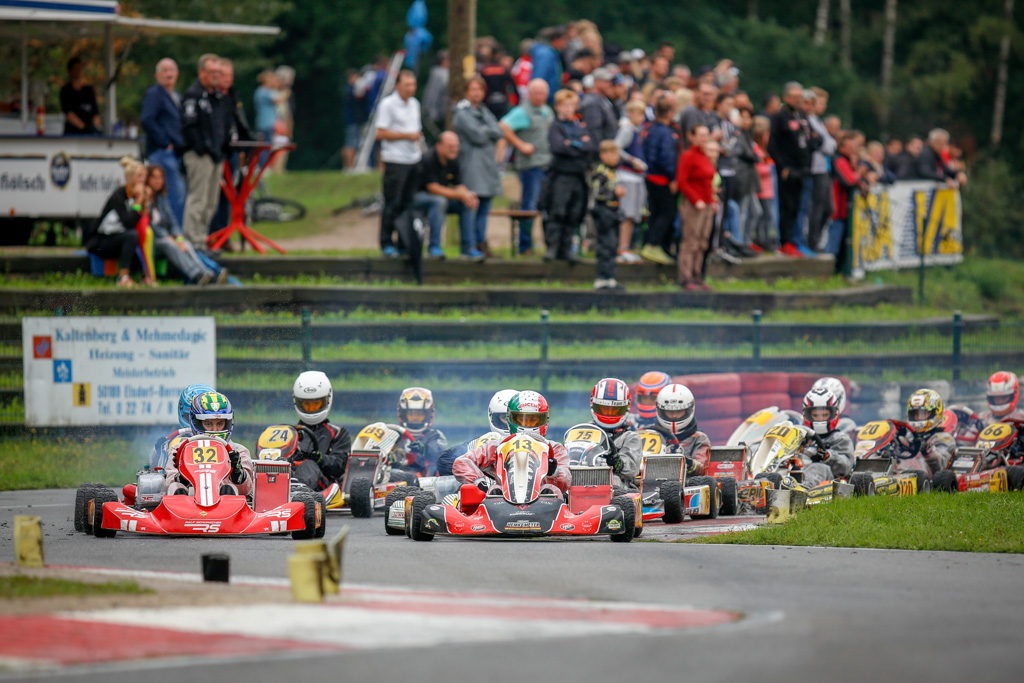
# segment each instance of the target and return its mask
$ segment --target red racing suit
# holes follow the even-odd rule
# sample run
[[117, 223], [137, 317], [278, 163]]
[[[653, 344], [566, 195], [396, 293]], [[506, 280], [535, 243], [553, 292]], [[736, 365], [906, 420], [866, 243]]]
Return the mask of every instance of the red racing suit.
[[[517, 437], [511, 434], [498, 444], [487, 444], [470, 451], [456, 459], [452, 468], [454, 476], [463, 484], [473, 484], [485, 477], [497, 480], [494, 468], [497, 456], [497, 450], [500, 445]], [[557, 462], [555, 473], [544, 477], [542, 482], [556, 486], [565, 494], [571, 482], [568, 453], [562, 444], [548, 441], [543, 437], [530, 435], [536, 440], [548, 444], [548, 456]]]
[[1004, 416], [1000, 417], [994, 416], [991, 410], [987, 410], [978, 416], [984, 427], [988, 426], [995, 423], [1013, 420], [1020, 421], [1024, 421], [1024, 409], [1017, 409]]

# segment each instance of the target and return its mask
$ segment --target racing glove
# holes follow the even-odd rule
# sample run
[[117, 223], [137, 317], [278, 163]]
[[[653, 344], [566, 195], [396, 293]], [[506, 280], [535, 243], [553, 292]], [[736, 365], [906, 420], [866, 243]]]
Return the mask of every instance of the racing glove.
[[485, 493], [489, 490], [489, 486], [487, 480], [482, 478], [475, 481], [474, 483], [479, 489]]
[[230, 463], [232, 467], [230, 477], [232, 482], [237, 485], [245, 481], [246, 475], [245, 471], [240, 467], [240, 454], [234, 450], [230, 450], [228, 453]]
[[613, 472], [617, 474], [621, 473], [623, 468], [623, 463], [621, 458], [616, 454], [609, 453], [609, 454], [605, 456], [605, 462], [611, 467]]
[[411, 464], [417, 460], [421, 460], [424, 455], [427, 448], [423, 442], [415, 441], [408, 445], [409, 464]]
[[554, 476], [557, 470], [558, 464], [557, 460], [553, 457], [548, 457], [548, 467], [547, 476]]

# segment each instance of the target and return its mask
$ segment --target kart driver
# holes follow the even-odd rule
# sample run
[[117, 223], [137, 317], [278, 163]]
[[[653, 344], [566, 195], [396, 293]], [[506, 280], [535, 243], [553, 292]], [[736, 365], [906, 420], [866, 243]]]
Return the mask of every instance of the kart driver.
[[167, 435], [158, 439], [150, 453], [149, 460], [151, 469], [164, 468], [168, 456], [167, 446], [170, 441], [179, 436], [192, 437], [191, 422], [191, 404], [195, 397], [203, 393], [215, 391], [212, 387], [202, 384], [193, 384], [185, 388], [180, 394], [178, 404], [178, 411], [179, 428]]
[[351, 449], [352, 438], [346, 428], [329, 423], [328, 418], [333, 402], [333, 390], [329, 378], [321, 371], [306, 371], [299, 375], [293, 384], [293, 402], [299, 418], [296, 452], [293, 456], [293, 476], [312, 490], [326, 490], [332, 481], [341, 482]]
[[503, 438], [509, 435], [507, 420], [508, 403], [519, 392], [516, 390], [504, 389], [495, 393], [490, 400], [488, 406], [488, 421], [489, 431], [477, 438], [458, 444], [447, 449], [440, 456], [437, 463], [437, 476], [451, 476], [453, 464], [457, 457], [467, 452], [470, 446], [479, 439], [487, 436], [496, 434]]
[[1012, 420], [1024, 421], [1024, 410], [1018, 408], [1020, 391], [1018, 376], [1014, 373], [1005, 371], [999, 371], [990, 376], [986, 385], [986, 400], [989, 409], [979, 416], [984, 426], [1003, 421]]
[[[191, 428], [194, 435], [205, 434], [227, 442], [231, 470], [228, 481], [222, 482], [221, 495], [250, 495], [253, 489], [254, 469], [248, 449], [240, 444], [230, 441], [233, 424], [233, 411], [229, 400], [223, 394], [216, 392], [205, 392], [193, 399], [190, 418]], [[169, 463], [166, 471], [167, 495], [188, 495], [188, 482], [178, 476], [177, 459], [181, 447]]]
[[815, 381], [811, 388], [812, 390], [817, 389], [827, 389], [836, 397], [838, 404], [837, 406], [840, 417], [846, 410], [847, 400], [845, 387], [840, 379], [833, 377], [822, 377]]
[[656, 406], [657, 396], [661, 389], [671, 383], [671, 378], [667, 373], [656, 371], [651, 371], [642, 375], [636, 386], [636, 411], [630, 414], [630, 421], [636, 429], [642, 429], [652, 427], [656, 424]]
[[665, 437], [667, 452], [685, 455], [688, 476], [704, 475], [710, 456], [710, 441], [708, 436], [699, 430], [695, 416], [695, 400], [691, 391], [682, 384], [668, 384], [659, 391], [656, 402], [656, 423], [652, 429]]
[[914, 457], [919, 454], [924, 457], [932, 473], [946, 468], [947, 464], [955, 453], [956, 445], [954, 437], [943, 430], [944, 407], [942, 399], [938, 393], [929, 389], [922, 389], [913, 393], [908, 401], [907, 418], [912, 431], [899, 437], [901, 448], [900, 458]]
[[627, 488], [635, 488], [635, 478], [639, 471], [643, 455], [641, 435], [632, 429], [628, 421], [628, 410], [631, 402], [629, 388], [622, 380], [611, 378], [604, 378], [593, 387], [590, 403], [593, 424], [607, 434], [611, 450], [605, 457], [605, 462], [610, 466], [618, 481], [618, 485]]
[[407, 468], [425, 476], [435, 476], [439, 457], [447, 449], [447, 437], [439, 430], [432, 427], [435, 416], [435, 405], [431, 390], [420, 387], [411, 387], [402, 391], [399, 399], [397, 415], [399, 423], [413, 438], [406, 447], [404, 455], [407, 459], [400, 459], [400, 464], [403, 469]]
[[807, 438], [798, 454], [812, 461], [803, 467], [805, 482], [811, 486], [837, 478], [848, 479], [852, 471], [852, 465], [854, 458], [854, 445], [849, 435], [837, 429], [841, 411], [839, 398], [827, 388], [820, 387], [811, 389], [805, 396], [803, 406], [804, 424], [812, 430], [812, 434]]
[[496, 480], [495, 466], [498, 446], [520, 435], [527, 435], [543, 444], [548, 444], [548, 471], [541, 484], [551, 484], [566, 494], [571, 481], [568, 453], [561, 443], [547, 441], [546, 436], [549, 419], [549, 407], [545, 398], [536, 391], [521, 391], [509, 401], [507, 422], [509, 435], [498, 444], [491, 443], [477, 448], [457, 458], [453, 466], [453, 473], [461, 483], [475, 485], [485, 491], [489, 490], [489, 479]]

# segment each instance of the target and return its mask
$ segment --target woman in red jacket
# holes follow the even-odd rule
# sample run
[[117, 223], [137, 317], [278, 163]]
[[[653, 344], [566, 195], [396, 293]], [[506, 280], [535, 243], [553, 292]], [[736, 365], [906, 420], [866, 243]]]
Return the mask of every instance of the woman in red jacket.
[[678, 261], [678, 285], [689, 291], [710, 289], [703, 281], [703, 255], [706, 250], [718, 206], [713, 189], [713, 181], [717, 171], [703, 150], [710, 140], [709, 128], [704, 125], [695, 125], [688, 133], [690, 148], [680, 157], [677, 168], [677, 186], [684, 199], [682, 206], [682, 236]]

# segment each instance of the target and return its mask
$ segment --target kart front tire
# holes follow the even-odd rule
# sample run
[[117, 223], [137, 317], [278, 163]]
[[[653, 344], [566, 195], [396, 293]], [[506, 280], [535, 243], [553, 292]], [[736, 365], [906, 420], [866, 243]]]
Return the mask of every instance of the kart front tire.
[[850, 481], [854, 488], [854, 496], [869, 496], [875, 494], [875, 489], [874, 480], [870, 474], [865, 472], [860, 472], [852, 474]]
[[684, 519], [685, 514], [684, 509], [682, 487], [679, 482], [670, 480], [662, 483], [660, 487], [660, 495], [663, 501], [664, 509], [663, 521], [667, 524], [676, 524], [681, 523]]
[[[917, 490], [918, 493], [932, 492], [932, 482], [925, 472], [919, 470], [915, 470]], [[1022, 468], [1022, 473], [1024, 473], [1024, 468]]]
[[1007, 468], [1007, 482], [1009, 491], [1020, 491], [1024, 486], [1024, 467], [1015, 465]]
[[958, 491], [958, 483], [955, 473], [949, 470], [942, 470], [934, 475], [932, 479], [933, 491], [940, 492], [953, 493]]
[[313, 495], [314, 501], [320, 505], [321, 514], [320, 517], [320, 524], [316, 528], [314, 538], [323, 538], [326, 533], [326, 502], [321, 492], [314, 492]]
[[371, 480], [363, 476], [352, 481], [350, 488], [350, 493], [349, 504], [353, 517], [360, 518], [368, 518], [372, 517], [374, 510], [374, 492]]
[[[623, 512], [623, 533], [609, 536], [612, 542], [627, 543], [632, 541], [636, 534], [636, 519], [635, 515], [636, 511], [633, 499], [627, 496], [617, 496], [611, 500], [611, 504], [620, 507]], [[675, 484], [678, 488], [678, 482], [666, 482], [662, 486], [663, 491], [666, 484]], [[675, 498], [679, 499], [678, 494]]]
[[406, 496], [418, 493], [420, 490], [418, 486], [399, 486], [389, 492], [385, 500], [384, 513], [384, 521], [385, 531], [387, 535], [405, 535], [404, 529], [395, 529], [388, 526], [388, 519], [392, 505], [396, 502], [404, 500]]
[[118, 498], [116, 494], [113, 490], [106, 486], [96, 486], [92, 498], [95, 502], [92, 520], [92, 525], [93, 535], [97, 538], [112, 538], [116, 536], [116, 530], [102, 528], [103, 512], [103, 504], [109, 502], [118, 502]]
[[734, 516], [739, 514], [740, 508], [738, 493], [738, 485], [735, 478], [731, 477], [722, 477], [717, 480], [719, 485], [721, 498], [721, 514], [725, 516]]
[[415, 541], [419, 541], [428, 542], [434, 540], [434, 534], [422, 530], [420, 522], [427, 506], [432, 505], [436, 503], [434, 496], [431, 492], [425, 491], [421, 491], [416, 494], [411, 507], [411, 519], [407, 521], [410, 538]]
[[705, 515], [690, 515], [694, 519], [716, 519], [719, 515], [721, 503], [721, 499], [717, 481], [713, 477], [707, 476], [698, 476], [687, 480], [688, 486], [702, 486], [707, 485], [710, 491], [711, 501], [709, 505], [710, 512]]
[[75, 531], [80, 532], [91, 533], [91, 520], [87, 520], [88, 502], [94, 495], [95, 489], [103, 485], [96, 483], [87, 483], [82, 485], [77, 489], [74, 507], [74, 515], [73, 520]]
[[314, 538], [317, 531], [316, 522], [315, 500], [312, 493], [308, 490], [298, 490], [293, 493], [292, 498], [292, 502], [298, 502], [303, 504], [303, 512], [304, 528], [300, 530], [293, 530], [291, 533], [292, 538], [296, 540], [305, 540]]
[[782, 488], [783, 479], [782, 475], [777, 472], [771, 472], [767, 473], [762, 473], [757, 475], [754, 479], [765, 479], [771, 483], [773, 488], [777, 490]]

